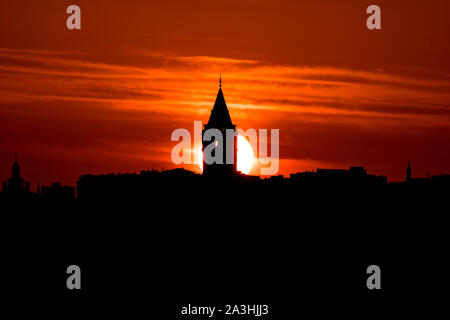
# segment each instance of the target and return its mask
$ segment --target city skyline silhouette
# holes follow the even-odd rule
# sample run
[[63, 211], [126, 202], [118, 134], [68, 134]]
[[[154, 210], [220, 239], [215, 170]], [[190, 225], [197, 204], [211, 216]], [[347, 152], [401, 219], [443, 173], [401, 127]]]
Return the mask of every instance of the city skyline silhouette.
[[[173, 181], [184, 185], [188, 182], [199, 186], [224, 183], [223, 187], [229, 184], [234, 186], [242, 184], [252, 187], [258, 185], [258, 187], [265, 186], [273, 191], [271, 185], [294, 185], [293, 189], [309, 187], [338, 188], [378, 188], [388, 185], [388, 178], [382, 175], [368, 174], [366, 169], [361, 166], [351, 166], [347, 169], [327, 168], [319, 168], [315, 170], [292, 173], [286, 178], [281, 175], [275, 175], [268, 177], [253, 176], [243, 174], [237, 170], [237, 136], [232, 142], [234, 164], [228, 164], [226, 150], [228, 150], [225, 130], [230, 129], [235, 130], [236, 126], [232, 121], [222, 90], [222, 78], [220, 74], [219, 89], [208, 120], [204, 125], [202, 132], [202, 151], [211, 144], [218, 146], [217, 140], [204, 140], [203, 136], [208, 129], [219, 130], [222, 134], [223, 140], [222, 163], [207, 164], [203, 155], [203, 169], [201, 174], [181, 168], [162, 170], [142, 170], [140, 174], [132, 173], [112, 173], [95, 175], [87, 174], [80, 176], [76, 183], [76, 187], [63, 185], [59, 182], [54, 182], [48, 186], [40, 186], [38, 180], [35, 196], [31, 196], [30, 183], [21, 176], [16, 152], [14, 156], [15, 160], [12, 166], [11, 177], [2, 183], [2, 190], [5, 199], [19, 195], [29, 195], [29, 199], [44, 199], [58, 201], [69, 201], [77, 199], [89, 199], [93, 201], [97, 199], [141, 197], [143, 199], [152, 195], [151, 189], [155, 188], [155, 183], [172, 185]], [[408, 159], [405, 177], [403, 183], [409, 186], [417, 185], [433, 188], [448, 188], [450, 184], [450, 174], [444, 174], [425, 177], [413, 177], [410, 158]], [[399, 182], [390, 182], [390, 183], [398, 186]], [[170, 189], [166, 189], [166, 193], [170, 193]]]
[[[225, 138], [225, 131], [228, 129], [236, 130], [236, 125], [232, 122], [222, 90], [222, 76], [220, 73], [219, 84], [219, 89], [208, 120], [204, 125], [202, 136], [207, 129], [218, 129]], [[15, 151], [14, 156], [15, 161], [13, 165], [11, 177], [3, 183], [3, 191], [14, 190], [31, 192], [29, 181], [25, 181], [20, 175], [20, 171], [17, 159], [18, 155]], [[233, 143], [234, 145], [234, 164], [230, 165], [207, 165], [203, 156], [203, 168], [200, 173], [204, 175], [210, 171], [209, 175], [213, 176], [216, 175], [220, 176], [235, 175], [239, 173], [236, 168], [237, 158], [237, 139], [235, 138]], [[429, 175], [428, 172], [426, 177], [412, 177], [411, 160], [408, 158], [406, 173], [406, 178], [403, 180], [389, 182], [401, 182], [424, 181], [435, 178], [439, 176], [445, 177], [449, 175], [443, 172], [439, 175]], [[317, 168], [312, 170], [304, 170], [301, 172], [290, 172], [287, 178], [292, 178], [293, 176], [317, 174], [321, 172], [345, 172], [344, 168]], [[50, 185], [44, 187], [48, 192], [55, 188], [61, 188], [61, 182], [52, 181]], [[283, 175], [278, 174], [271, 176], [262, 176], [259, 178], [268, 179], [276, 178], [280, 180]], [[70, 188], [77, 184], [79, 180], [74, 184], [66, 186], [68, 194], [76, 194]], [[42, 188], [39, 184], [39, 178], [37, 178], [36, 193], [42, 194]], [[362, 166], [356, 166], [352, 165], [349, 170], [360, 168], [366, 173], [366, 169]], [[203, 141], [202, 148], [202, 153], [204, 148], [215, 141], [208, 142]], [[226, 164], [226, 146], [224, 149], [222, 162]], [[177, 172], [177, 166], [173, 169], [168, 169], [168, 171]], [[99, 175], [111, 174], [113, 173], [100, 172]], [[387, 183], [388, 179], [384, 176], [380, 175]], [[191, 171], [192, 174], [198, 174], [198, 171]], [[128, 172], [118, 173], [119, 174], [131, 174]], [[224, 145], [227, 146], [227, 142], [224, 138]], [[164, 171], [164, 167], [158, 170]], [[155, 168], [150, 171], [155, 172]], [[142, 173], [147, 170], [141, 170]], [[61, 191], [52, 191], [56, 193]], [[10, 183], [11, 187], [7, 188]], [[250, 174], [251, 176], [258, 177]]]

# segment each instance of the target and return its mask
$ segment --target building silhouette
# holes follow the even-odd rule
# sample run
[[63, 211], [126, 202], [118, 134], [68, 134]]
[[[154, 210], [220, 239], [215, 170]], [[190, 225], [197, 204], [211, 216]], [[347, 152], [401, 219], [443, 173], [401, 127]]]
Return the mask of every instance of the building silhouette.
[[[30, 183], [21, 178], [19, 165], [16, 160], [12, 167], [12, 176], [3, 183], [3, 191], [0, 195], [0, 200], [27, 200], [58, 203], [74, 201], [112, 203], [119, 201], [137, 200], [152, 203], [164, 202], [173, 204], [173, 199], [177, 198], [177, 203], [190, 203], [201, 194], [202, 203], [207, 203], [213, 208], [218, 195], [226, 191], [233, 197], [229, 199], [220, 201], [221, 206], [230, 205], [239, 199], [259, 198], [270, 203], [271, 199], [278, 199], [276, 203], [294, 203], [301, 196], [309, 199], [328, 198], [346, 195], [341, 199], [346, 199], [349, 194], [355, 202], [361, 196], [373, 195], [379, 201], [406, 197], [424, 197], [435, 196], [450, 191], [450, 175], [444, 174], [423, 178], [412, 178], [410, 162], [408, 166], [407, 181], [388, 183], [386, 176], [380, 175], [368, 174], [366, 168], [359, 166], [352, 166], [347, 169], [323, 169], [294, 173], [288, 177], [278, 176], [264, 177], [246, 175], [227, 169], [220, 169], [207, 176], [179, 168], [161, 171], [153, 170], [146, 170], [139, 173], [114, 173], [95, 175], [88, 174], [80, 177], [75, 190], [74, 186], [65, 186], [60, 183], [54, 183], [48, 186], [37, 187], [36, 193], [30, 192]], [[223, 179], [224, 175], [234, 174], [234, 179]]]
[[[237, 136], [233, 135], [230, 140], [226, 133], [227, 129], [232, 129], [234, 133], [236, 126], [232, 122], [224, 97], [222, 90], [221, 78], [220, 76], [219, 85], [219, 89], [208, 123], [204, 125], [204, 128], [202, 132], [202, 152], [209, 146], [214, 143], [216, 148], [212, 149], [211, 156], [219, 160], [215, 163], [208, 164], [209, 154], [204, 152], [203, 163], [203, 175], [213, 177], [226, 177], [235, 176], [237, 172]], [[212, 138], [210, 142], [203, 139], [207, 130], [210, 129], [218, 130], [222, 136], [222, 141]], [[222, 149], [222, 155], [215, 153], [218, 148]], [[232, 159], [232, 163], [227, 162], [227, 158]], [[230, 150], [234, 153], [231, 155], [227, 155]]]
[[301, 186], [310, 187], [332, 188], [355, 187], [378, 187], [387, 185], [387, 178], [382, 175], [376, 175], [368, 174], [366, 168], [359, 166], [350, 166], [349, 169], [323, 169], [319, 168], [315, 171], [309, 171], [292, 174], [290, 175], [290, 179], [293, 183]]
[[15, 194], [22, 194], [29, 193], [30, 191], [30, 184], [29, 182], [24, 180], [20, 175], [20, 167], [17, 160], [17, 156], [16, 154], [14, 163], [12, 166], [12, 170], [11, 177], [6, 180], [3, 184], [3, 191], [4, 193]]
[[42, 186], [41, 190], [38, 190], [38, 191], [37, 195], [46, 200], [63, 201], [70, 201], [75, 199], [75, 188], [71, 186], [65, 186], [58, 182], [54, 183], [53, 183], [49, 186]]
[[53, 183], [49, 186], [41, 186], [38, 179], [36, 193], [30, 191], [30, 183], [21, 177], [20, 166], [18, 163], [16, 154], [15, 161], [12, 166], [12, 170], [11, 177], [6, 180], [2, 185], [2, 193], [0, 193], [0, 199], [8, 200], [9, 199], [16, 201], [33, 200], [42, 200], [60, 202], [75, 200], [75, 188], [72, 186], [65, 186], [58, 182]]

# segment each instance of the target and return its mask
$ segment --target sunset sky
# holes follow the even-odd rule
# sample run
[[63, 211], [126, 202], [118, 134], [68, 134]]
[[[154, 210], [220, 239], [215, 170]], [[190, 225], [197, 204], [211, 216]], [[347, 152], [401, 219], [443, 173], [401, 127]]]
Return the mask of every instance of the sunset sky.
[[[450, 172], [450, 0], [417, 1], [303, 0], [151, 1], [147, 0], [99, 1], [41, 1], [3, 0], [0, 5], [0, 181], [8, 177], [17, 151], [23, 177], [31, 182], [34, 192], [37, 179], [42, 185], [57, 181], [74, 186], [80, 175], [88, 173], [133, 172], [145, 169], [173, 168], [170, 155], [174, 143], [170, 141], [171, 132], [179, 127], [193, 130], [193, 120], [207, 121], [218, 90], [218, 76], [222, 72], [223, 90], [232, 120], [239, 128], [280, 128], [280, 175], [318, 168], [345, 168], [351, 165], [365, 166], [370, 173], [387, 175], [390, 181], [405, 179], [407, 160], [411, 160], [414, 177]], [[381, 7], [382, 30], [367, 30], [365, 9], [372, 3]], [[66, 28], [66, 7], [72, 4], [81, 6], [81, 31], [71, 31]]]

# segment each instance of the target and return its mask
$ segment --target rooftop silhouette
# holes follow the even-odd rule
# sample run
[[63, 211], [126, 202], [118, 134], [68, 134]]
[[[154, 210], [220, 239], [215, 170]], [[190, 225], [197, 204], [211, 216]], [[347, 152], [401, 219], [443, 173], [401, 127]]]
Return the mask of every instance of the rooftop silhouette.
[[144, 170], [139, 173], [114, 173], [94, 175], [88, 174], [80, 177], [75, 188], [71, 186], [64, 186], [57, 182], [53, 183], [49, 186], [38, 187], [37, 192], [30, 192], [29, 183], [20, 176], [20, 167], [17, 161], [12, 164], [12, 176], [3, 183], [3, 188], [0, 198], [4, 200], [10, 199], [60, 201], [69, 201], [78, 200], [85, 201], [128, 199], [134, 199], [149, 200], [158, 195], [165, 194], [170, 195], [182, 192], [191, 195], [197, 192], [211, 192], [231, 187], [235, 190], [245, 190], [245, 194], [256, 193], [266, 194], [272, 192], [277, 195], [282, 190], [288, 190], [292, 192], [317, 192], [323, 194], [341, 193], [345, 191], [402, 193], [413, 190], [420, 190], [420, 192], [443, 191], [450, 190], [450, 175], [444, 174], [423, 178], [412, 178], [410, 163], [408, 163], [407, 175], [404, 182], [388, 182], [386, 176], [368, 174], [364, 167], [353, 166], [346, 169], [325, 169], [319, 168], [313, 171], [307, 171], [290, 174], [290, 177], [276, 176], [262, 178], [258, 176], [236, 175], [234, 179], [224, 181], [220, 178], [216, 179], [181, 168], [160, 171], [156, 170]]

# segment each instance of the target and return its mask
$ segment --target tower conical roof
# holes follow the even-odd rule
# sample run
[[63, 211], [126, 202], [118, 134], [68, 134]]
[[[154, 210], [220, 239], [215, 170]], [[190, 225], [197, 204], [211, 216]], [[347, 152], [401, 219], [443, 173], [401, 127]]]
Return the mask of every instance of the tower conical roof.
[[215, 103], [210, 116], [207, 126], [211, 128], [231, 128], [233, 125], [229, 113], [224, 97], [223, 93], [221, 88], [219, 88]]

